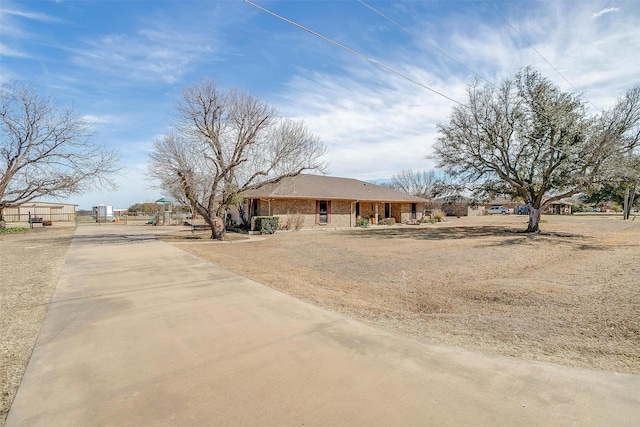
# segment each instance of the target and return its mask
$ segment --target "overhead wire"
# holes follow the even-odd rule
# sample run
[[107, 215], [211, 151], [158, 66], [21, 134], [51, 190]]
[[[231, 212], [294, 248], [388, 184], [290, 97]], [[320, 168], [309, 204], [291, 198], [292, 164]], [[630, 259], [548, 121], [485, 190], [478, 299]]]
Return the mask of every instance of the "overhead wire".
[[254, 3], [249, 0], [242, 0], [246, 3], [287, 23], [305, 31], [319, 38], [353, 54], [385, 70], [390, 72], [399, 77], [419, 86], [461, 106], [464, 107], [464, 104], [408, 76], [374, 59], [325, 36], [302, 25], [296, 22], [279, 15], [272, 11]]
[[[437, 47], [427, 42], [423, 42], [427, 45], [447, 58], [451, 60], [490, 85], [497, 88], [497, 85], [491, 81], [470, 69]], [[568, 83], [579, 93], [578, 89], [565, 77], [541, 54], [536, 50], [534, 46], [525, 39], [523, 35], [516, 30], [494, 7], [489, 4], [489, 5], [513, 30], [524, 39], [534, 51], [543, 59]], [[363, 0], [358, 0], [359, 3], [368, 8], [377, 14], [400, 28], [418, 39], [420, 37], [399, 23], [367, 3]], [[558, 147], [546, 145], [564, 154], [569, 154], [559, 148]], [[590, 100], [583, 96], [591, 104], [598, 109]], [[488, 3], [488, 0], [484, 1]]]
[[[439, 53], [460, 66], [480, 79], [493, 86], [495, 86], [495, 84], [486, 78], [474, 71], [469, 68], [462, 63], [451, 56], [433, 44], [426, 41], [422, 40], [422, 42]], [[382, 17], [388, 21], [392, 23], [404, 31], [410, 34], [419, 40], [421, 38], [416, 34], [404, 26], [383, 13], [369, 4], [362, 0], [358, 0], [361, 4]]]
[[[422, 83], [415, 80], [392, 68], [383, 64], [376, 60], [344, 45], [283, 16], [279, 15], [272, 11], [254, 3], [249, 0], [242, 1], [260, 10], [321, 39], [353, 54], [391, 73], [432, 92], [464, 108], [469, 108], [469, 106], [462, 103]], [[489, 5], [505, 22], [529, 44], [531, 48], [535, 51], [560, 75], [577, 91], [577, 89], [548, 61], [504, 18], [493, 6]], [[402, 28], [402, 26], [384, 15], [361, 0], [357, 0], [362, 4]], [[465, 67], [463, 67], [494, 87], [496, 87], [495, 84]], [[570, 154], [557, 147], [547, 144], [543, 144], [564, 154]], [[458, 61], [436, 48], [436, 50], [455, 62], [459, 63]]]

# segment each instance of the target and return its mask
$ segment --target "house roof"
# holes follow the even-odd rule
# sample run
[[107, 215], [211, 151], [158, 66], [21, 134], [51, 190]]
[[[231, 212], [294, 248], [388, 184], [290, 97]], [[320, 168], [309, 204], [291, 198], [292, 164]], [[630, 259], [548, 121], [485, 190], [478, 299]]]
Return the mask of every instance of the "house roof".
[[18, 203], [11, 206], [16, 207], [43, 207], [62, 208], [65, 206], [78, 206], [78, 204], [64, 203], [57, 202], [37, 201], [34, 200], [32, 201], [22, 203]]
[[244, 198], [282, 199], [304, 199], [366, 201], [424, 203], [425, 199], [414, 196], [382, 186], [369, 183], [355, 179], [306, 174], [302, 174], [292, 177], [287, 177], [275, 183], [266, 185], [256, 189], [248, 190], [242, 193]]

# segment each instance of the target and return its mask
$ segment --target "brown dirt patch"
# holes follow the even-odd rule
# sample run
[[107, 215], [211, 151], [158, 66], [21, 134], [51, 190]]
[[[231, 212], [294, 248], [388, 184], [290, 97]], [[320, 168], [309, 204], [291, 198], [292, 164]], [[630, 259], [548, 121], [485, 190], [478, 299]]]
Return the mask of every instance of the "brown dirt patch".
[[298, 298], [386, 329], [427, 342], [571, 366], [640, 374], [640, 223], [604, 217], [568, 216], [546, 217], [542, 227], [547, 234], [520, 234], [514, 232], [525, 228], [526, 217], [513, 216], [451, 219], [448, 223], [425, 226], [399, 226], [364, 229], [282, 232], [250, 243], [225, 245], [205, 240], [194, 244], [172, 243], [191, 253]]
[[0, 235], [0, 426], [3, 425], [31, 354], [59, 276], [74, 230], [73, 228], [38, 228], [28, 232]]

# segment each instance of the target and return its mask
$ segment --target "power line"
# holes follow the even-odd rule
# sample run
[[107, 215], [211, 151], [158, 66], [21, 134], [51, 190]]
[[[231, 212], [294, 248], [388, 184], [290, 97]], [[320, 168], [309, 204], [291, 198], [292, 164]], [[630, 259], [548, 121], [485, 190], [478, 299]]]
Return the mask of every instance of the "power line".
[[535, 52], [561, 77], [578, 93], [586, 100], [598, 110], [603, 111], [591, 101], [572, 84], [559, 70], [538, 51], [512, 24], [488, 1], [490, 0], [485, 0], [485, 2], [506, 24], [528, 44], [531, 49]]
[[304, 26], [286, 18], [271, 11], [248, 0], [242, 0], [246, 3], [283, 21], [307, 32], [323, 40], [351, 53], [369, 62], [406, 80], [432, 92], [463, 107], [466, 105], [432, 88], [413, 79], [390, 67], [385, 65], [378, 61], [327, 37], [312, 30]]
[[[275, 17], [281, 20], [305, 31], [313, 35], [353, 54], [365, 60], [406, 80], [441, 96], [455, 103], [464, 108], [470, 108], [470, 106], [463, 104], [456, 100], [409, 77], [383, 64], [378, 61], [333, 40], [295, 22], [279, 15], [271, 11], [248, 0], [242, 0], [246, 3]], [[571, 155], [567, 152], [553, 145], [538, 141], [546, 146], [564, 154]], [[491, 86], [496, 87], [493, 83], [483, 78], [483, 80], [487, 81]], [[504, 20], [513, 28], [506, 19]], [[363, 1], [359, 1], [368, 7]], [[529, 45], [535, 50], [531, 44]], [[549, 63], [549, 65], [554, 66]]]
[[[477, 73], [465, 66], [465, 65], [434, 45], [426, 41], [422, 40], [422, 42], [436, 51], [450, 60], [454, 62], [463, 68], [477, 77], [495, 87], [495, 84], [481, 75]], [[385, 19], [397, 26], [404, 31], [410, 34], [419, 40], [421, 38], [413, 32], [388, 16], [384, 14], [377, 9], [362, 0], [358, 0], [361, 4], [368, 8]]]
[[[581, 92], [558, 70], [509, 22], [499, 11], [490, 4], [488, 0], [484, 1], [511, 27], [527, 44], [573, 88], [576, 92], [580, 93]], [[446, 57], [460, 65], [465, 69], [494, 87], [498, 87], [495, 84], [482, 76], [476, 73], [435, 46], [429, 43], [424, 42], [429, 46]], [[362, 0], [357, 0], [362, 4], [368, 8], [394, 24], [405, 31], [417, 38], [420, 38], [418, 36], [406, 28], [389, 17], [385, 15]], [[552, 148], [557, 151], [568, 155], [568, 153], [557, 147], [546, 144], [550, 148]], [[601, 110], [585, 96], [581, 94], [587, 101], [597, 109]], [[468, 108], [470, 107], [466, 106], [464, 107]]]

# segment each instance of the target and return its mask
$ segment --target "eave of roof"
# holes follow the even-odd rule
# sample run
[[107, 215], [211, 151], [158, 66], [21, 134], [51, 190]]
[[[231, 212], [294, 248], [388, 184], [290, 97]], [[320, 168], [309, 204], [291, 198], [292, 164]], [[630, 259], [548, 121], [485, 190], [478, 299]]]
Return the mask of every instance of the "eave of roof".
[[262, 187], [243, 192], [243, 197], [248, 198], [275, 199], [303, 199], [389, 202], [424, 203], [425, 199], [414, 196], [385, 187], [350, 178], [344, 178], [328, 176], [303, 174], [293, 177], [287, 177], [276, 183], [266, 185]]

